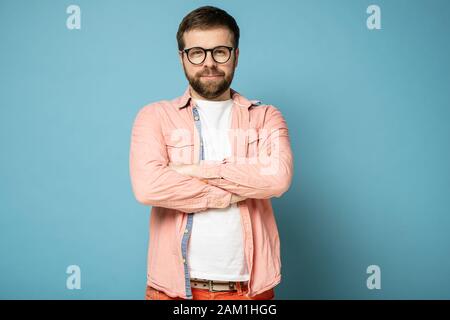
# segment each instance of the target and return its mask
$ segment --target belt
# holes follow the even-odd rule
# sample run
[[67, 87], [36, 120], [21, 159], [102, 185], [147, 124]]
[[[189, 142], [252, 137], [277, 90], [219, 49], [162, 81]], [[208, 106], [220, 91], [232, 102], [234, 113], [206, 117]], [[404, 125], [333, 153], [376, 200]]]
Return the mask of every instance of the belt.
[[212, 292], [223, 291], [235, 291], [237, 290], [238, 282], [243, 290], [244, 289], [249, 281], [221, 281], [202, 279], [195, 278], [191, 278], [191, 285], [195, 288], [203, 289], [207, 289]]

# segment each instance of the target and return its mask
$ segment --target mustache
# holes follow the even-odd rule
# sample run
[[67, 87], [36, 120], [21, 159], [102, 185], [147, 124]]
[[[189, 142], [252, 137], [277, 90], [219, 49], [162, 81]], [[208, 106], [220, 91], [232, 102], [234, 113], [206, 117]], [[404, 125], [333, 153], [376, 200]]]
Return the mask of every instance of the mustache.
[[225, 74], [218, 72], [203, 72], [198, 75], [199, 77], [204, 76], [222, 76]]

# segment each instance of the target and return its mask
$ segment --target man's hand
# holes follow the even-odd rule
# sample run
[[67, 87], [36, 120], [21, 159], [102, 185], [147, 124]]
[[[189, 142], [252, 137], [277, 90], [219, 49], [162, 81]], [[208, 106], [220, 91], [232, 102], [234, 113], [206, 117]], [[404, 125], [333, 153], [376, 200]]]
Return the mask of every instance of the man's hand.
[[232, 194], [230, 204], [233, 204], [241, 201], [247, 199], [246, 197], [243, 197], [236, 194]]

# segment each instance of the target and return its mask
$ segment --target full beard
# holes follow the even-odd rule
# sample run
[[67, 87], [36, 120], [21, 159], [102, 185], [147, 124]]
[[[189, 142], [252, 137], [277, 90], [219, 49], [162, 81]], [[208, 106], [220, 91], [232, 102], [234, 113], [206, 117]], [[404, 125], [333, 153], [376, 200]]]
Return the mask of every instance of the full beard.
[[[191, 87], [200, 95], [206, 99], [210, 100], [214, 99], [218, 97], [226, 91], [230, 87], [234, 74], [234, 70], [230, 75], [226, 75], [216, 79], [208, 80], [202, 80], [201, 76], [196, 76], [190, 77], [185, 70], [185, 74]], [[219, 72], [217, 70], [212, 73], [217, 75]]]

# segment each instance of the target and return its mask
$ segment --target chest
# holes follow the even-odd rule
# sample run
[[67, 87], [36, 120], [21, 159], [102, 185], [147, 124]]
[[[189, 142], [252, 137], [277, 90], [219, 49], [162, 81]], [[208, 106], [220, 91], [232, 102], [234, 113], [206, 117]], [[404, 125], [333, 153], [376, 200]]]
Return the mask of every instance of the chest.
[[196, 108], [186, 107], [183, 111], [168, 118], [161, 123], [164, 142], [169, 162], [190, 164], [193, 163], [198, 163], [202, 156], [201, 152], [203, 147], [203, 159], [212, 160], [221, 160], [225, 157], [243, 158], [255, 156], [258, 151], [258, 132], [261, 125], [258, 117], [251, 117], [248, 111], [234, 105], [229, 112], [215, 113], [208, 114]]

